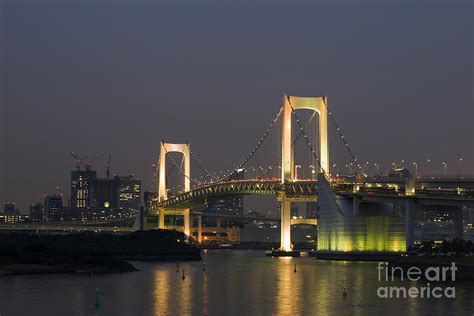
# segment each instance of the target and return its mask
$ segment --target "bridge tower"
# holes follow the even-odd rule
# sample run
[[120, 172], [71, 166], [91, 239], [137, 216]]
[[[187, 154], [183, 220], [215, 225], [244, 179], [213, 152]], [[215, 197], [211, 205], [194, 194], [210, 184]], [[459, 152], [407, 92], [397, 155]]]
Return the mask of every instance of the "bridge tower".
[[[166, 178], [166, 155], [171, 152], [178, 152], [183, 154], [184, 158], [184, 186], [185, 192], [190, 191], [190, 154], [189, 145], [186, 143], [177, 144], [171, 143], [166, 143], [161, 140], [160, 153], [159, 175], [158, 184], [158, 201], [161, 202], [167, 199]], [[184, 232], [188, 237], [191, 232], [190, 209], [184, 209]], [[162, 207], [159, 211], [159, 228], [163, 229], [165, 228], [164, 221], [165, 213], [165, 209]]]
[[[294, 152], [292, 144], [292, 110], [309, 109], [317, 112], [319, 116], [319, 140], [320, 148], [318, 157], [320, 168], [319, 172], [329, 174], [329, 155], [328, 132], [328, 120], [327, 97], [303, 97], [284, 95], [283, 100], [282, 144], [282, 154], [281, 179], [282, 183], [294, 181]], [[280, 247], [282, 251], [291, 251], [291, 203], [283, 193], [281, 205], [281, 245]]]

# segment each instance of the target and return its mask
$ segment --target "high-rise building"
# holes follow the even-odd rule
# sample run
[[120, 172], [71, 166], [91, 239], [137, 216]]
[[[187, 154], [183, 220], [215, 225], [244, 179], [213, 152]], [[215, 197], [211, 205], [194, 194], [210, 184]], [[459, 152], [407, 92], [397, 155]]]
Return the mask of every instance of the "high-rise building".
[[137, 211], [140, 209], [141, 201], [141, 180], [137, 179], [132, 175], [128, 176], [115, 176], [114, 178], [118, 180], [119, 184], [119, 207], [121, 211], [126, 213], [132, 211]]
[[59, 221], [63, 220], [63, 214], [62, 197], [59, 195], [48, 195], [45, 197], [44, 208], [44, 219], [47, 221]]
[[4, 205], [3, 222], [10, 224], [14, 224], [20, 221], [20, 213], [19, 209], [16, 208], [16, 204], [12, 202], [5, 202]]
[[37, 203], [33, 205], [30, 205], [29, 213], [30, 215], [30, 220], [33, 222], [43, 222], [44, 218], [44, 207], [41, 203]]
[[84, 171], [78, 170], [71, 172], [71, 218], [77, 220], [86, 220], [89, 216], [90, 209], [92, 205], [92, 201], [94, 194], [94, 183], [97, 178], [96, 172], [91, 170], [86, 170]]
[[119, 179], [116, 177], [112, 179], [96, 179], [93, 184], [93, 194], [91, 208], [88, 214], [88, 219], [104, 219], [111, 216], [115, 216], [119, 210], [119, 194], [120, 184]]
[[157, 192], [145, 191], [144, 194], [143, 198], [144, 200], [144, 205], [147, 210], [151, 205], [157, 198], [158, 196]]
[[4, 205], [4, 214], [7, 215], [13, 215], [17, 213], [16, 204], [12, 202], [5, 202]]

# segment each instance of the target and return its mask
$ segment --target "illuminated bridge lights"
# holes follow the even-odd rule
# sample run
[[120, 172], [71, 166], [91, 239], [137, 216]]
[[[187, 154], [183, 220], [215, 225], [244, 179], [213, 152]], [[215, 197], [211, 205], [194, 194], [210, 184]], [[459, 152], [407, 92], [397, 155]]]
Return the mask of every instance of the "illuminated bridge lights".
[[[317, 194], [317, 180], [300, 180], [293, 182], [285, 182], [283, 185], [277, 177], [271, 179], [262, 179], [234, 180], [226, 182], [222, 182], [199, 187], [187, 192], [177, 194], [161, 202], [154, 205], [157, 208], [181, 208], [203, 204], [205, 198], [217, 196], [242, 195], [275, 195], [280, 198], [283, 192], [290, 198], [294, 200], [307, 201], [314, 200]], [[396, 197], [415, 196], [449, 197], [454, 198], [463, 197], [469, 199], [474, 199], [473, 190], [460, 187], [452, 188], [444, 188], [437, 186], [433, 188], [422, 187], [416, 189], [408, 194], [405, 193], [404, 181], [394, 182], [385, 181], [373, 182], [365, 182], [333, 180], [329, 182], [337, 194], [355, 194], [363, 196], [392, 196]], [[355, 186], [357, 186], [357, 190], [353, 191]]]
[[203, 199], [207, 197], [230, 195], [280, 195], [284, 192], [291, 197], [299, 198], [304, 200], [305, 196], [309, 200], [313, 200], [317, 193], [317, 188], [316, 181], [300, 181], [282, 184], [277, 180], [260, 180], [236, 181], [219, 183], [200, 187], [188, 192], [171, 197], [159, 203], [155, 204], [155, 208], [180, 208], [199, 205], [203, 203]]

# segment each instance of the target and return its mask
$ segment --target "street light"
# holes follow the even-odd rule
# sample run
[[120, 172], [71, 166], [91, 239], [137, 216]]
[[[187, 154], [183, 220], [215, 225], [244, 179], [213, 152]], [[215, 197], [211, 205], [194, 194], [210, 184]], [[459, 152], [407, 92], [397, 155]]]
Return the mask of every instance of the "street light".
[[361, 172], [362, 170], [362, 174], [366, 174], [367, 169], [366, 171], [364, 168], [369, 165], [369, 162], [368, 161], [366, 162], [365, 163], [361, 169], [362, 169]]
[[428, 169], [430, 162], [431, 164], [431, 160], [429, 157], [426, 161], [426, 174], [428, 174]]
[[418, 176], [418, 164], [415, 162], [413, 162], [413, 164], [415, 167], [415, 176]]
[[447, 163], [446, 162], [442, 162], [442, 163], [444, 166], [444, 175], [447, 175]]
[[458, 173], [459, 177], [461, 176], [462, 168], [462, 166], [463, 158], [459, 158], [459, 169]]
[[315, 166], [313, 165], [309, 165], [309, 167], [311, 170], [311, 179], [314, 180], [314, 174], [316, 173], [315, 168]]
[[301, 168], [301, 165], [295, 165], [295, 169], [294, 172], [295, 170], [295, 175], [294, 179], [297, 180], [298, 178], [298, 169]]
[[376, 174], [378, 177], [379, 173], [379, 164], [375, 163], [374, 162], [374, 166], [376, 167]]

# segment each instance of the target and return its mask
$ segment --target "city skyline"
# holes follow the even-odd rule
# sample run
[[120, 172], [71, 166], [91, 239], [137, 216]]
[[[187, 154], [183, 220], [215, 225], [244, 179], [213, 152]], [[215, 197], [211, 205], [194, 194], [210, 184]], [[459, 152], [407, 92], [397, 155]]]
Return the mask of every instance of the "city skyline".
[[[461, 2], [456, 5], [436, 4], [427, 12], [415, 4], [397, 7], [385, 5], [340, 7], [336, 4], [325, 6], [325, 14], [308, 15], [305, 8], [320, 8], [321, 4], [265, 8], [250, 4], [231, 9], [214, 5], [189, 8], [171, 4], [154, 11], [153, 4], [134, 5], [131, 11], [126, 3], [118, 6], [76, 4], [73, 8], [57, 4], [21, 7], [10, 3], [2, 7], [4, 17], [1, 30], [2, 71], [2, 142], [1, 195], [3, 200], [14, 200], [25, 210], [38, 194], [53, 193], [57, 186], [68, 193], [68, 181], [74, 162], [68, 155], [72, 151], [85, 155], [101, 154], [94, 169], [105, 173], [107, 153], [113, 153], [112, 169], [121, 174], [133, 173], [143, 181], [144, 189], [150, 186], [153, 173], [151, 167], [158, 157], [160, 140], [189, 142], [204, 163], [218, 170], [232, 168], [251, 147], [281, 103], [283, 92], [304, 95], [328, 95], [329, 105], [360, 161], [383, 162], [385, 171], [394, 162], [417, 162], [421, 167], [426, 159], [431, 158], [430, 173], [443, 174], [443, 162], [447, 162], [449, 174], [457, 174], [459, 168], [472, 175], [473, 156], [472, 141], [472, 51], [469, 13]], [[301, 17], [284, 26], [278, 22], [287, 15]], [[361, 21], [360, 30], [352, 32], [351, 26]], [[59, 40], [63, 45], [53, 47], [47, 43]], [[440, 18], [449, 19], [450, 23], [438, 25]], [[241, 25], [241, 18], [246, 18], [247, 24]], [[263, 16], [267, 24], [258, 23]], [[109, 24], [102, 23], [107, 16]], [[366, 55], [367, 48], [374, 53]]]

